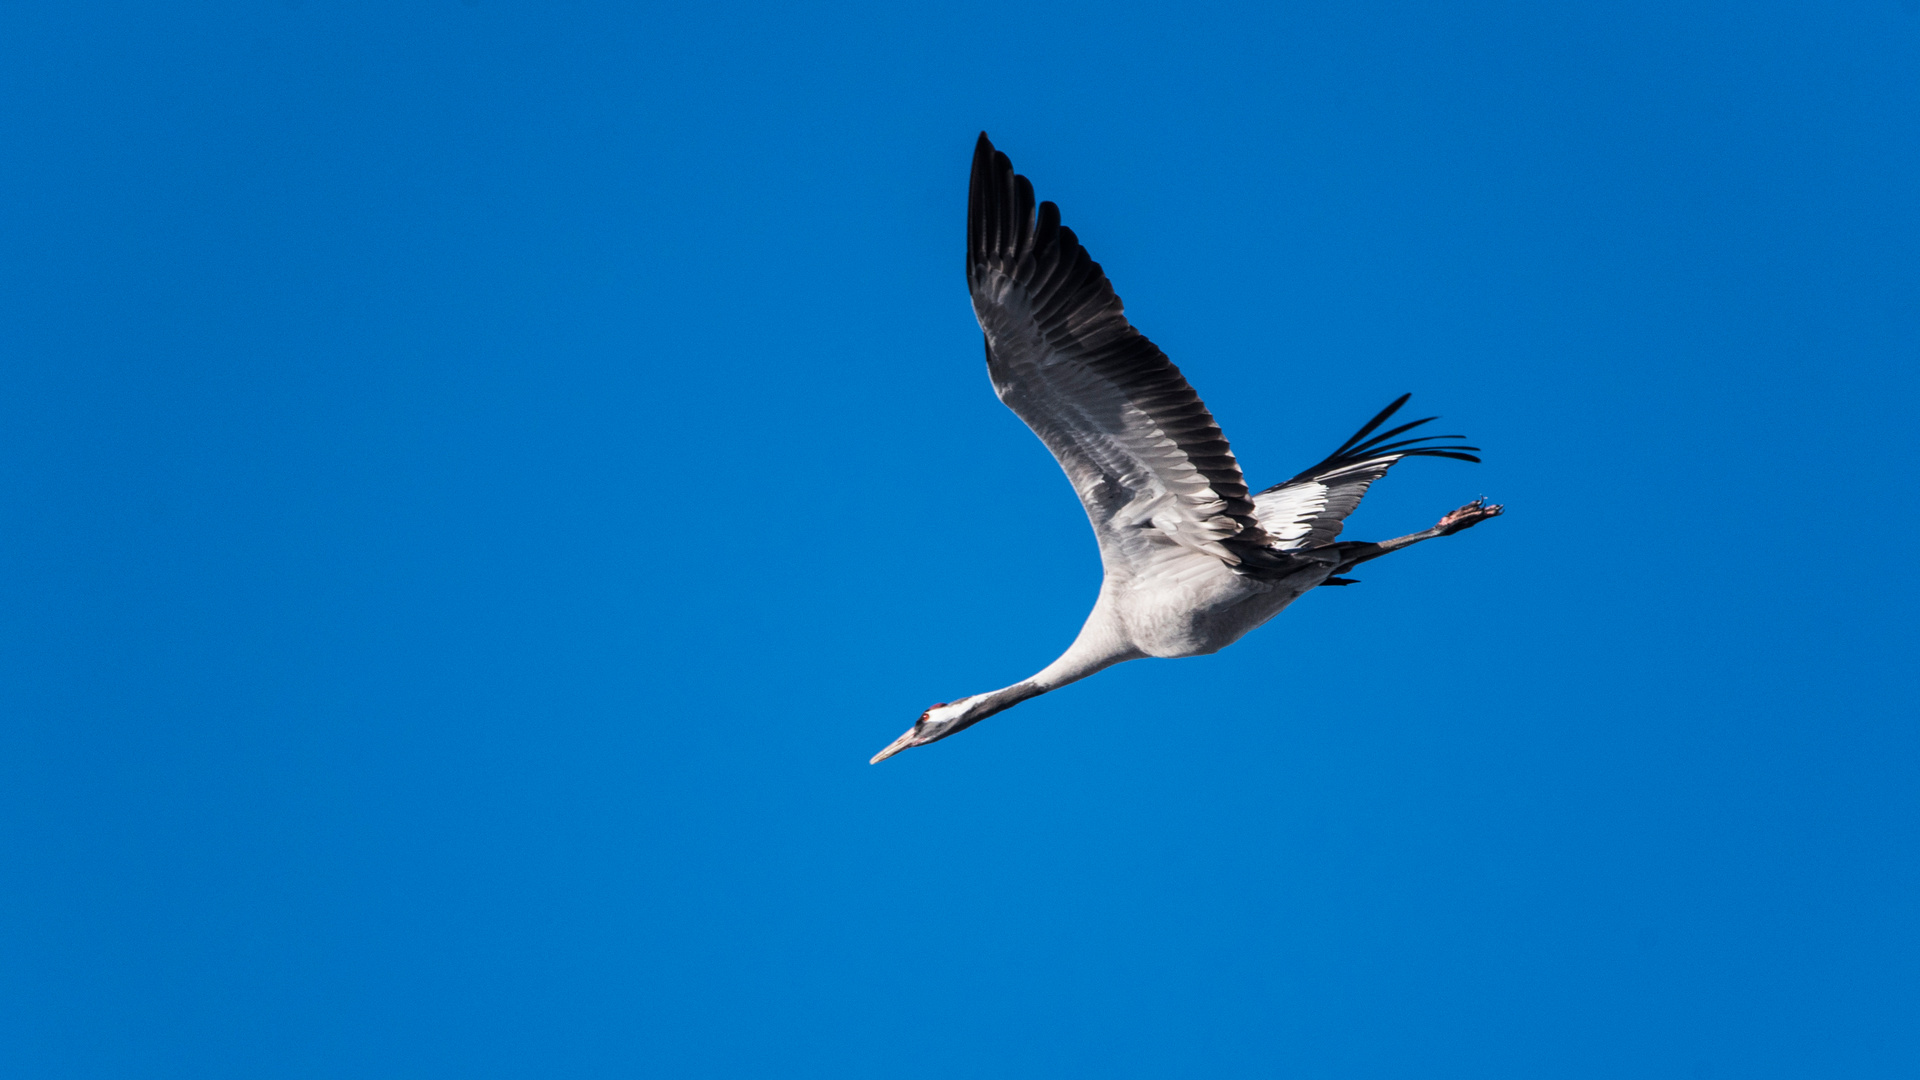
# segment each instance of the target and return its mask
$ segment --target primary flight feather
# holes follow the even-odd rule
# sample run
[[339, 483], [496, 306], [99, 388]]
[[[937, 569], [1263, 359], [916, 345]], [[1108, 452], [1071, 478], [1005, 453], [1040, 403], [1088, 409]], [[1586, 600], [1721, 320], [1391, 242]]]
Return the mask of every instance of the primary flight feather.
[[995, 713], [1126, 660], [1210, 654], [1232, 643], [1317, 585], [1351, 583], [1340, 575], [1355, 565], [1430, 538], [1459, 532], [1503, 512], [1479, 499], [1446, 515], [1431, 529], [1378, 543], [1335, 540], [1370, 484], [1406, 456], [1446, 457], [1477, 462], [1471, 446], [1433, 444], [1460, 436], [1400, 437], [1433, 418], [1403, 423], [1377, 434], [1411, 396], [1396, 399], [1325, 460], [1281, 484], [1252, 495], [1212, 414], [1170, 360], [1127, 321], [1113, 288], [1050, 201], [1036, 204], [1032, 186], [982, 132], [973, 159], [968, 208], [967, 278], [995, 392], [1039, 437], [1062, 466], [1088, 513], [1099, 543], [1105, 576], [1093, 610], [1069, 650], [1040, 672], [1006, 688], [933, 706], [872, 762], [953, 734]]

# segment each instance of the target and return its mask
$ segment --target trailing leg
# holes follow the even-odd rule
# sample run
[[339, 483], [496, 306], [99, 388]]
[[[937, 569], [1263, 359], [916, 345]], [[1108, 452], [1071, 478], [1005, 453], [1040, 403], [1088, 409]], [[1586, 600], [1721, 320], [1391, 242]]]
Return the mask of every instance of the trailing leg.
[[1457, 533], [1503, 513], [1503, 505], [1486, 505], [1484, 497], [1451, 512], [1429, 529], [1378, 543], [1358, 542], [1345, 542], [1334, 545], [1341, 552], [1342, 560], [1334, 572], [1339, 575], [1359, 564], [1428, 539]]

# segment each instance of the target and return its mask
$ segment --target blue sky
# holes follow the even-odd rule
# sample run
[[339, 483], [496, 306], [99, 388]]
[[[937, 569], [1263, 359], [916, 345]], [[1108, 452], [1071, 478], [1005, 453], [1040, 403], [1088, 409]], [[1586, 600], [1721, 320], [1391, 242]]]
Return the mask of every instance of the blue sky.
[[[1907, 3], [1124, 5], [800, 6], [291, 1], [171, 5], [9, 3], [0, 13], [0, 568], [0, 1072], [43, 1077], [1907, 1077], [1920, 1070], [1912, 431], [1920, 337], [1920, 7]], [[1503, 520], [1373, 565], [1215, 657], [1125, 665], [876, 768], [865, 762], [929, 704], [1025, 677], [1071, 640], [1099, 582], [1086, 520], [1042, 446], [991, 397], [961, 273], [967, 160], [984, 127], [1105, 264], [1136, 323], [1185, 368], [1260, 487], [1312, 463], [1399, 392], [1487, 450], [1485, 465], [1411, 461], [1374, 489], [1346, 535], [1396, 536], [1481, 493], [1510, 506]]]

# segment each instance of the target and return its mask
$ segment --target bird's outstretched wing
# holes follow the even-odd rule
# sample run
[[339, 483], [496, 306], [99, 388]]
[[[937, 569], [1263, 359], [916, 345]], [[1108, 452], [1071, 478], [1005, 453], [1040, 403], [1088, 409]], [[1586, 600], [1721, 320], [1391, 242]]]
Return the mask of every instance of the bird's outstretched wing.
[[1275, 555], [1255, 518], [1255, 507], [1227, 441], [1202, 401], [1166, 356], [1125, 320], [1121, 300], [1050, 201], [1036, 204], [1031, 183], [981, 134], [974, 155], [969, 198], [967, 274], [977, 318], [985, 336], [988, 370], [997, 394], [1041, 439], [1063, 467], [1089, 514], [1110, 572], [1117, 561], [1136, 574], [1175, 558], [1206, 556], [1249, 570], [1291, 562]]
[[1474, 447], [1461, 445], [1433, 446], [1433, 440], [1458, 439], [1459, 435], [1429, 436], [1393, 441], [1397, 437], [1436, 418], [1430, 417], [1404, 424], [1378, 435], [1372, 434], [1410, 399], [1410, 393], [1395, 400], [1326, 459], [1283, 483], [1254, 495], [1255, 517], [1270, 538], [1282, 550], [1295, 551], [1331, 544], [1341, 531], [1344, 519], [1355, 509], [1372, 482], [1384, 475], [1393, 464], [1409, 456], [1446, 457], [1478, 463]]

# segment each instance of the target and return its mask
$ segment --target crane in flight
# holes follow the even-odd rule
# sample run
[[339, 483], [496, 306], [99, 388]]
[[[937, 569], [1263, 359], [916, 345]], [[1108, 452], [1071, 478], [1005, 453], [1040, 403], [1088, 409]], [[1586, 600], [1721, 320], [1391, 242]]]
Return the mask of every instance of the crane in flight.
[[1481, 499], [1451, 511], [1429, 529], [1381, 542], [1337, 541], [1343, 523], [1373, 483], [1404, 457], [1427, 456], [1477, 462], [1476, 447], [1441, 443], [1461, 436], [1401, 437], [1434, 418], [1405, 422], [1381, 432], [1411, 395], [1398, 397], [1319, 464], [1254, 495], [1214, 418], [1174, 364], [1125, 319], [1120, 298], [1051, 202], [1036, 203], [1032, 186], [982, 132], [975, 147], [969, 193], [966, 273], [976, 317], [985, 337], [987, 369], [998, 397], [1033, 430], [1060, 463], [1084, 505], [1098, 540], [1105, 576], [1093, 609], [1068, 651], [1033, 676], [1001, 689], [934, 705], [871, 762], [942, 739], [1003, 710], [1129, 659], [1207, 655], [1230, 645], [1316, 586], [1353, 584], [1342, 575], [1359, 564], [1432, 538], [1460, 532], [1503, 512]]

